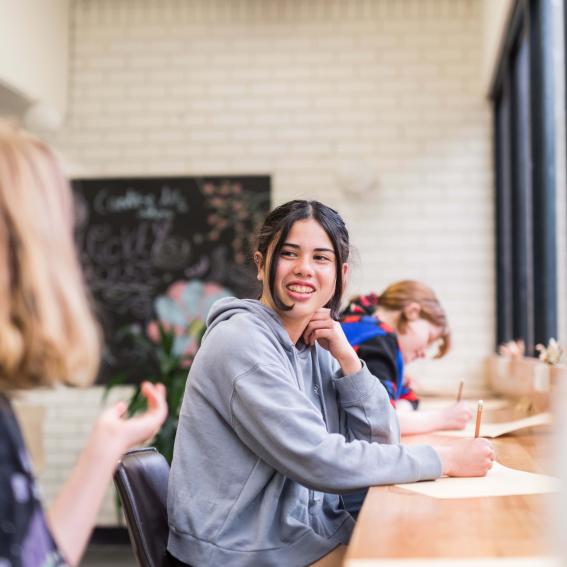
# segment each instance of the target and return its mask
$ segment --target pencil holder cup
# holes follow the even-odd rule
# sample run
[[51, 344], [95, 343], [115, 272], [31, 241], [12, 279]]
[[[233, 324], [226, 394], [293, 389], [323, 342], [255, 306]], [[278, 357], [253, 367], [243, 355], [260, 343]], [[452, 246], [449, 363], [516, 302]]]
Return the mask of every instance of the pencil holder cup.
[[506, 395], [510, 395], [513, 390], [510, 370], [511, 358], [495, 354], [487, 357], [485, 362], [487, 383], [491, 391], [498, 394]]
[[511, 395], [515, 397], [522, 396], [531, 396], [535, 399], [549, 397], [550, 382], [549, 367], [550, 366], [534, 358], [522, 357], [521, 358], [513, 359], [511, 365], [511, 375], [515, 388], [515, 392]]
[[532, 412], [537, 413], [550, 410], [563, 384], [567, 384], [567, 366], [562, 364], [552, 365], [541, 362], [534, 376], [534, 391], [531, 395], [532, 407]]
[[[549, 399], [551, 384], [551, 367], [535, 358], [525, 357], [505, 357], [497, 355], [491, 355], [487, 360], [487, 377], [489, 386], [494, 393], [515, 399], [528, 397], [536, 401], [538, 405], [546, 405]], [[563, 371], [567, 373], [567, 368]]]

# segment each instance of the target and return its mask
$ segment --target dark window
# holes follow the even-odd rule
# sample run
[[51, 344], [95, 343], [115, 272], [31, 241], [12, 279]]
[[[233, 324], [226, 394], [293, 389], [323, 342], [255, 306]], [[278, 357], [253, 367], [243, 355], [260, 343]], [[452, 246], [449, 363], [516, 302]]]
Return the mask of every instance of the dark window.
[[556, 302], [555, 170], [554, 150], [555, 146], [552, 58], [551, 0], [518, 0], [508, 30], [504, 49], [493, 91], [496, 200], [497, 318], [497, 344], [518, 339], [525, 340], [527, 354], [533, 354], [535, 343], [545, 343], [557, 333]]

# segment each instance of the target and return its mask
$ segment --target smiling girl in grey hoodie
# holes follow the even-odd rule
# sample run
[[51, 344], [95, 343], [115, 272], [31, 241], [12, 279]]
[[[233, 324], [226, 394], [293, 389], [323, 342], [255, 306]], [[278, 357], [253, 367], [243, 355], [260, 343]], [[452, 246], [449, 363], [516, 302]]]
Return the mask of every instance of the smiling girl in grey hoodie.
[[451, 447], [406, 446], [399, 445], [399, 426], [385, 389], [360, 360], [344, 336], [337, 318], [348, 270], [349, 232], [337, 212], [316, 201], [292, 201], [273, 210], [260, 230], [255, 258], [262, 287], [261, 300], [223, 299], [214, 304], [207, 319], [208, 329], [189, 375], [178, 428], [168, 489], [169, 551], [177, 559], [195, 566], [308, 566], [331, 552], [339, 562], [355, 523], [343, 507], [338, 494], [374, 485], [433, 479], [443, 474], [469, 476], [486, 475], [495, 455], [485, 439], [464, 440]]

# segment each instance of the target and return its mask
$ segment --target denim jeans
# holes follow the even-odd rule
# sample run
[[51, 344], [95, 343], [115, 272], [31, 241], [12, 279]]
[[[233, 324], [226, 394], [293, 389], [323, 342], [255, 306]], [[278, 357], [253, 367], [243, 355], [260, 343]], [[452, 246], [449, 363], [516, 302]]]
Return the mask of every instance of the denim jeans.
[[365, 498], [367, 494], [368, 490], [367, 488], [361, 490], [341, 495], [343, 501], [344, 507], [356, 520], [357, 518]]

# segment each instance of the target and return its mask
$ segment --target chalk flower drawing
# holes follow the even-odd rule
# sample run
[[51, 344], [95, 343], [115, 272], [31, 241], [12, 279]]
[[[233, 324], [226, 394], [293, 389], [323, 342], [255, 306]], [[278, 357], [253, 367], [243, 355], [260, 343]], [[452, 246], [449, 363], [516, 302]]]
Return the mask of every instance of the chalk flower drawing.
[[198, 348], [196, 337], [199, 333], [194, 332], [196, 325], [203, 325], [210, 307], [217, 299], [234, 295], [230, 290], [214, 282], [204, 282], [197, 279], [189, 281], [177, 281], [168, 288], [165, 294], [157, 297], [154, 302], [154, 307], [158, 321], [151, 321], [147, 327], [147, 335], [154, 343], [160, 340], [159, 323], [166, 331], [171, 331], [174, 335], [173, 353], [179, 356], [193, 356]]

